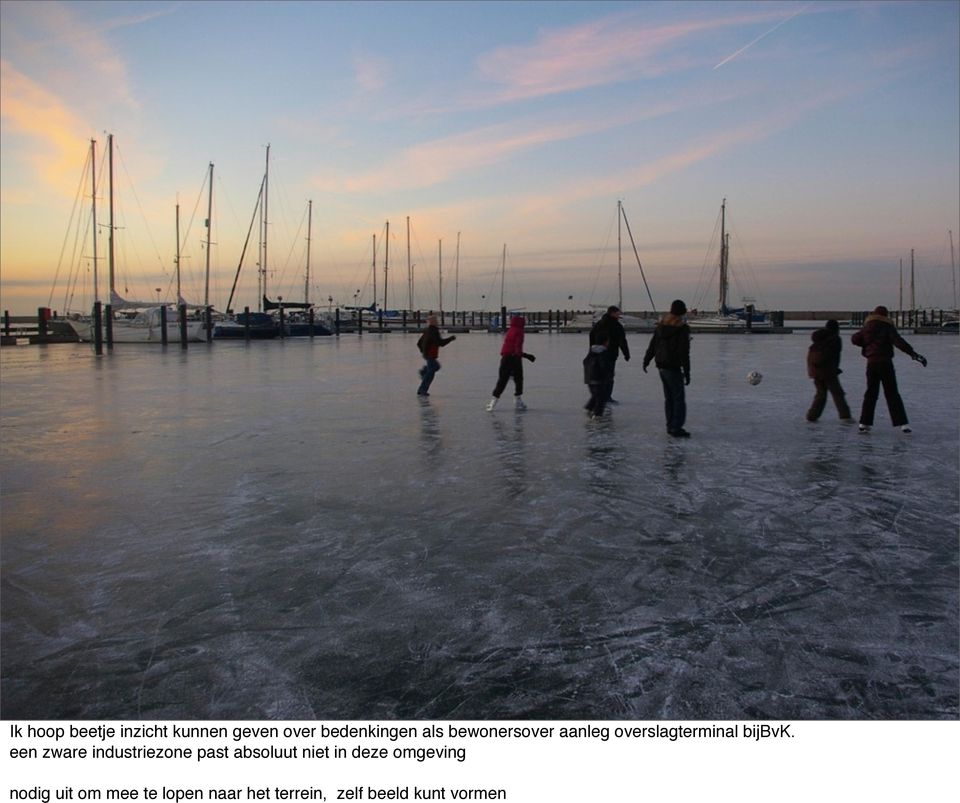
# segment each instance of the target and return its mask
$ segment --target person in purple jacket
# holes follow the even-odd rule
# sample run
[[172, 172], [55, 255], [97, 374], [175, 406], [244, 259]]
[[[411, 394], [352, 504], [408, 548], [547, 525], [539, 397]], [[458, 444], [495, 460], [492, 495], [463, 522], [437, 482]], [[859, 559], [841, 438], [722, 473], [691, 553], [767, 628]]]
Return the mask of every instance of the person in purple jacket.
[[859, 423], [859, 433], [868, 433], [873, 425], [876, 405], [882, 385], [892, 423], [906, 433], [911, 432], [903, 401], [899, 393], [893, 362], [894, 348], [901, 350], [926, 368], [927, 360], [919, 354], [901, 337], [889, 316], [888, 309], [882, 305], [876, 307], [866, 320], [862, 328], [851, 337], [852, 343], [861, 348], [861, 353], [867, 359], [866, 376], [867, 386], [863, 399]]

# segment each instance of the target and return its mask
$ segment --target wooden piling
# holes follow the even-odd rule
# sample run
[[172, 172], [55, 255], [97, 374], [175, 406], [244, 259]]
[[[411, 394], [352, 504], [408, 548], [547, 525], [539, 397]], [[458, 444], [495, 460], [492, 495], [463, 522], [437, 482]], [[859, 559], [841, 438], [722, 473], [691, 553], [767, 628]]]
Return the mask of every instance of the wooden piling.
[[162, 305], [159, 309], [161, 343], [164, 347], [168, 345], [167, 320], [167, 310], [166, 305]]
[[94, 342], [95, 354], [99, 355], [103, 354], [102, 312], [102, 302], [96, 301], [94, 304], [93, 312]]
[[181, 304], [178, 308], [180, 338], [181, 350], [185, 350], [188, 348], [187, 335], [187, 309], [185, 304]]

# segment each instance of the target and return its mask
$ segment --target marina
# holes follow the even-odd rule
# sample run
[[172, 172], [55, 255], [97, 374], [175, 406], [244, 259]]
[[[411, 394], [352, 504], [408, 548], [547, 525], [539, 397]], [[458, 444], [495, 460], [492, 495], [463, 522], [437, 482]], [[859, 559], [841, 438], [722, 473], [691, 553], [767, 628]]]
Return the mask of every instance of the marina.
[[[687, 441], [665, 437], [660, 381], [638, 364], [648, 336], [628, 333], [634, 360], [618, 363], [614, 407], [601, 421], [586, 419], [581, 364], [587, 338], [542, 332], [525, 340], [538, 361], [526, 369], [525, 412], [483, 410], [496, 374], [501, 335], [467, 333], [442, 350], [440, 371], [426, 400], [414, 396], [420, 359], [414, 334], [303, 338], [167, 349], [121, 344], [101, 358], [86, 343], [0, 349], [3, 542], [2, 716], [17, 719], [671, 719], [955, 719], [958, 715], [958, 418], [960, 340], [929, 336], [919, 345], [930, 366], [895, 360], [913, 435], [891, 428], [883, 409], [869, 437], [825, 414], [817, 425], [802, 420], [813, 389], [804, 367], [806, 336], [693, 337]], [[855, 409], [864, 390], [863, 360], [845, 336], [842, 382]], [[753, 369], [764, 375], [758, 386], [745, 381]]]

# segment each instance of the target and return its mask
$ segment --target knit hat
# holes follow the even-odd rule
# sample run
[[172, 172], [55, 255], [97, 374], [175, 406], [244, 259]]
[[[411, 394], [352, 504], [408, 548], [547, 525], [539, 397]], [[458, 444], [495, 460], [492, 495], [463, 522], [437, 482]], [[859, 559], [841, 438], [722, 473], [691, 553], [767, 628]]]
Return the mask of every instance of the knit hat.
[[828, 319], [825, 324], [825, 329], [831, 332], [835, 333], [839, 331], [839, 322], [834, 319]]
[[607, 310], [607, 314], [610, 314], [621, 311], [619, 307], [615, 305], [611, 305]]
[[686, 314], [687, 310], [685, 303], [681, 300], [678, 299], [673, 301], [670, 308], [670, 313], [677, 316], [681, 316]]
[[885, 317], [889, 315], [888, 309], [884, 305], [879, 305], [874, 309], [873, 314], [883, 316]]

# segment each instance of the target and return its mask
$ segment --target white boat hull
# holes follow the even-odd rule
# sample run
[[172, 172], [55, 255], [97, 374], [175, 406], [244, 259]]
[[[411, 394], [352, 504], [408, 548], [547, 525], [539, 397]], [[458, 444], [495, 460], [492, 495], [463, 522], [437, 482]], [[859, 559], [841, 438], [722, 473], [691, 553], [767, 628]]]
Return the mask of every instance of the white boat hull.
[[[112, 328], [113, 343], [162, 343], [162, 331], [160, 325], [140, 324], [135, 322], [119, 321], [114, 321]], [[93, 342], [93, 327], [92, 322], [72, 320], [68, 322], [82, 342]], [[187, 342], [198, 342], [207, 340], [203, 321], [192, 321], [187, 323]], [[171, 322], [166, 325], [168, 343], [180, 343], [180, 328], [179, 323]]]

